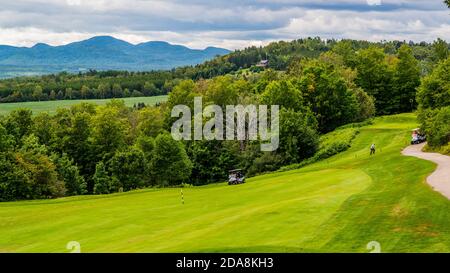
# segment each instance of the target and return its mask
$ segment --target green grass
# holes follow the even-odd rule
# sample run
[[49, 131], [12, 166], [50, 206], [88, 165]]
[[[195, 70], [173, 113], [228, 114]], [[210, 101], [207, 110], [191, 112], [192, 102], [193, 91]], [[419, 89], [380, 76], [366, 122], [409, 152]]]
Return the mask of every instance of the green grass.
[[[112, 99], [93, 99], [91, 100], [63, 100], [53, 101], [31, 102], [9, 103], [0, 103], [0, 115], [5, 115], [12, 111], [16, 109], [23, 108], [29, 109], [33, 111], [33, 113], [47, 112], [51, 114], [54, 114], [58, 108], [68, 108], [73, 105], [78, 104], [82, 102], [86, 102], [101, 105], [108, 103]], [[167, 101], [167, 96], [154, 96], [152, 97], [140, 97], [122, 98], [127, 106], [131, 107], [135, 104], [142, 102], [149, 105], [153, 105], [159, 102]]]
[[[228, 186], [224, 183], [183, 189], [185, 200], [184, 206], [180, 201], [180, 189], [150, 189], [104, 196], [85, 196], [48, 200], [4, 203], [0, 204], [0, 252], [69, 252], [64, 248], [69, 241], [80, 241], [82, 252], [297, 252], [368, 252], [366, 245], [371, 241], [379, 241], [382, 252], [450, 252], [450, 201], [435, 192], [424, 182], [425, 178], [436, 167], [431, 162], [400, 155], [401, 148], [408, 144], [410, 129], [416, 126], [414, 115], [404, 114], [396, 116], [377, 118], [372, 125], [359, 128], [360, 132], [353, 141], [350, 149], [335, 156], [300, 169], [286, 172], [278, 172], [252, 178], [244, 185]], [[374, 142], [378, 148], [376, 156], [369, 156], [369, 145]]]
[[428, 143], [424, 148], [423, 151], [430, 152], [440, 153], [445, 155], [449, 155], [450, 157], [450, 143], [447, 143], [449, 144], [443, 146], [434, 148], [429, 146], [428, 147]]

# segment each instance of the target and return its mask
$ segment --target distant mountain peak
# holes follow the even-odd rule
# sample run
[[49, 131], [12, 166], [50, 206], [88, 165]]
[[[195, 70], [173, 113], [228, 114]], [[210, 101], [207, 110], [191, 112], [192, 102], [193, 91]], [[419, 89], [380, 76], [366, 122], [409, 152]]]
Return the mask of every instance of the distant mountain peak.
[[191, 65], [195, 65], [211, 59], [218, 55], [228, 54], [230, 51], [225, 49], [214, 47], [208, 47], [203, 50], [195, 49], [191, 49], [182, 45], [177, 45], [164, 41], [151, 41], [135, 45], [111, 36], [96, 36], [88, 39], [59, 46], [53, 46], [43, 43], [38, 43], [31, 48], [4, 46], [0, 46], [0, 67], [7, 67], [8, 71], [0, 71], [7, 75], [12, 74], [16, 75], [39, 74], [57, 73], [62, 71], [75, 72], [84, 71], [88, 69], [103, 70], [118, 70], [143, 71], [165, 69], [171, 69], [180, 66]]
[[111, 36], [95, 36], [88, 39], [77, 42], [71, 43], [73, 44], [92, 45], [100, 45], [98, 46], [107, 45], [120, 45], [131, 46], [133, 45], [123, 40], [118, 39]]
[[88, 41], [105, 42], [118, 42], [116, 41], [123, 42], [127, 42], [116, 38], [112, 36], [105, 35], [103, 36], [95, 36], [85, 40], [83, 41]]
[[147, 41], [149, 42], [144, 42], [139, 44], [148, 44], [163, 45], [173, 45], [168, 42], [164, 41]]
[[42, 49], [43, 48], [49, 48], [53, 47], [45, 43], [37, 43], [31, 48], [36, 48], [34, 49], [38, 48]]

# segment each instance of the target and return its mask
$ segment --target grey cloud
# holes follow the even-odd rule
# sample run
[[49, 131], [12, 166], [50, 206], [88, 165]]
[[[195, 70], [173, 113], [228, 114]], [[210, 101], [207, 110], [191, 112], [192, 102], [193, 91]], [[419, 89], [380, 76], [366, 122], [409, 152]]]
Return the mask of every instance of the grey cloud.
[[[197, 0], [37, 0], [20, 0], [12, 1], [0, 0], [0, 31], [9, 32], [10, 36], [0, 35], [0, 44], [20, 43], [29, 45], [31, 38], [21, 40], [13, 35], [26, 35], [31, 31], [39, 30], [43, 39], [33, 42], [48, 41], [58, 44], [66, 41], [69, 33], [77, 33], [74, 37], [88, 36], [100, 33], [105, 34], [118, 34], [138, 40], [165, 38], [172, 42], [180, 42], [185, 44], [226, 46], [231, 47], [248, 43], [263, 42], [279, 39], [292, 39], [311, 35], [341, 38], [369, 37], [373, 39], [382, 38], [391, 39], [396, 35], [400, 38], [410, 37], [421, 40], [433, 39], [432, 35], [444, 35], [440, 38], [448, 39], [449, 11], [440, 0], [425, 1], [413, 0], [382, 0], [382, 5], [368, 5], [366, 0], [319, 1], [289, 0], [272, 1], [264, 0], [219, 0], [215, 1]], [[354, 26], [355, 22], [362, 26]], [[58, 39], [58, 35], [65, 38]]]

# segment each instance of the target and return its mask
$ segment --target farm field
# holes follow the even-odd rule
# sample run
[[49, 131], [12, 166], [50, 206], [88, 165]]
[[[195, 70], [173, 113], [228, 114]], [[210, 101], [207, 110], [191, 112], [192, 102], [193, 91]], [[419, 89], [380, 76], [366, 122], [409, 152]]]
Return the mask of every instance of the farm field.
[[[70, 197], [52, 200], [42, 200], [0, 203], [0, 252], [68, 252], [65, 245], [70, 241], [79, 241], [82, 252], [369, 252], [366, 245], [372, 241], [380, 242], [381, 252], [450, 252], [450, 202], [426, 184], [424, 179], [436, 168], [433, 163], [415, 158], [402, 156], [400, 152], [409, 142], [410, 129], [416, 127], [416, 118], [412, 113], [376, 118], [373, 124], [361, 128], [350, 149], [326, 160], [293, 171], [272, 173], [251, 178], [243, 185], [229, 186], [224, 183], [183, 189], [185, 203], [181, 204], [180, 189], [149, 189], [111, 195]], [[374, 142], [378, 147], [376, 155], [369, 156], [369, 146]]]
[[[86, 102], [101, 105], [108, 103], [112, 99], [93, 99], [91, 100], [63, 100], [53, 101], [31, 102], [9, 103], [0, 103], [0, 115], [5, 115], [13, 110], [21, 108], [26, 108], [32, 110], [34, 114], [42, 112], [47, 112], [51, 114], [54, 114], [58, 108], [68, 108], [73, 105], [78, 104], [82, 102]], [[159, 102], [167, 101], [167, 96], [154, 96], [152, 97], [141, 97], [121, 98], [121, 100], [124, 100], [126, 105], [130, 107], [137, 103], [142, 103], [153, 105]]]

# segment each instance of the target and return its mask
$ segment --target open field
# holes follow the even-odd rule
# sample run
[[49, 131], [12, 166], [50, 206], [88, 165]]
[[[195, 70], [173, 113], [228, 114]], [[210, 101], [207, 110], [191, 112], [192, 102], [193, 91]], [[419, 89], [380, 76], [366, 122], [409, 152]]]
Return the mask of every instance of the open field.
[[[433, 163], [415, 158], [402, 156], [400, 152], [409, 142], [409, 129], [415, 127], [415, 117], [412, 113], [393, 116], [376, 118], [374, 124], [361, 128], [350, 149], [331, 158], [294, 171], [273, 173], [252, 178], [245, 185], [229, 186], [224, 183], [183, 189], [185, 204], [180, 203], [180, 189], [150, 189], [104, 196], [85, 196], [48, 200], [0, 203], [0, 252], [68, 252], [65, 245], [70, 241], [80, 241], [82, 252], [229, 252], [369, 252], [366, 247], [370, 241], [380, 242], [382, 252], [450, 252], [450, 202], [425, 184], [425, 177], [436, 168]], [[369, 156], [369, 145], [374, 142], [378, 148], [375, 156]]]
[[[112, 99], [93, 99], [91, 100], [65, 100], [53, 101], [31, 102], [9, 103], [0, 103], [0, 115], [4, 115], [15, 109], [24, 108], [31, 109], [34, 113], [47, 112], [51, 114], [55, 113], [58, 108], [67, 108], [73, 105], [78, 103], [85, 102], [101, 105], [105, 104]], [[127, 106], [133, 106], [134, 104], [143, 102], [146, 104], [153, 105], [159, 102], [166, 101], [168, 96], [154, 96], [152, 97], [140, 97], [122, 98]]]

